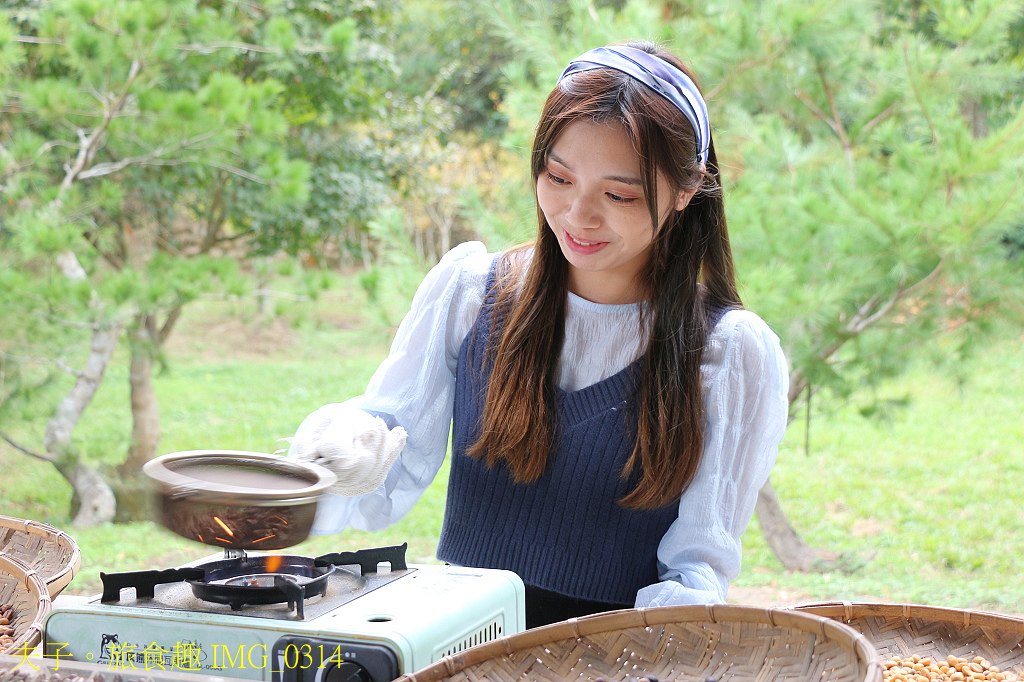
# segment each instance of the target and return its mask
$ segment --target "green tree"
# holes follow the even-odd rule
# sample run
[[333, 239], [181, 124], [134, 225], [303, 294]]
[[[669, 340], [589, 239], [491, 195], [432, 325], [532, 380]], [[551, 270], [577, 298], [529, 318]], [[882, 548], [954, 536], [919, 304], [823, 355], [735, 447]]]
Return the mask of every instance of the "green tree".
[[[807, 1], [628, 2], [618, 11], [581, 0], [562, 21], [552, 21], [547, 4], [495, 1], [494, 30], [512, 45], [520, 61], [507, 70], [508, 145], [525, 150], [544, 95], [569, 59], [594, 46], [635, 38], [660, 40], [693, 64], [703, 80], [713, 123], [743, 299], [779, 332], [791, 366], [790, 411], [816, 391], [839, 396], [899, 372], [930, 336], [941, 331], [946, 356], [955, 360], [998, 316], [1019, 315], [1020, 281], [1009, 269], [999, 240], [1020, 217], [1024, 115], [1017, 57], [1011, 45], [1022, 5], [991, 0], [928, 2], [929, 34], [914, 20], [886, 8], [852, 0]], [[757, 513], [768, 542], [785, 566], [802, 570], [828, 565], [829, 554], [809, 548], [790, 527], [769, 481], [759, 497]]]
[[[362, 15], [347, 3], [301, 2], [232, 3], [191, 0], [57, 0], [40, 6], [15, 7], [0, 23], [0, 82], [4, 104], [0, 116], [0, 291], [3, 375], [0, 420], [15, 414], [12, 405], [41, 384], [64, 385], [52, 378], [55, 370], [71, 369], [75, 380], [48, 421], [41, 451], [18, 442], [16, 447], [53, 463], [75, 490], [77, 524], [111, 520], [118, 502], [109, 484], [130, 480], [156, 449], [160, 418], [151, 386], [154, 363], [186, 304], [215, 286], [237, 292], [242, 285], [235, 268], [236, 245], [261, 237], [263, 246], [283, 239], [244, 222], [240, 201], [275, 211], [295, 210], [308, 202], [310, 164], [289, 152], [288, 134], [303, 124], [315, 125], [341, 136], [344, 122], [367, 110], [367, 91], [359, 81], [387, 59], [354, 50]], [[71, 435], [96, 391], [123, 331], [130, 342], [133, 433], [130, 451], [116, 476], [99, 470]]]
[[504, 86], [501, 70], [510, 55], [505, 42], [488, 32], [488, 6], [475, 0], [409, 0], [403, 4], [397, 18], [393, 37], [394, 51], [403, 77], [396, 87], [411, 96], [435, 96], [453, 111], [456, 126], [460, 129], [477, 131], [487, 135], [500, 134], [503, 128], [503, 118], [497, 106], [502, 99]]

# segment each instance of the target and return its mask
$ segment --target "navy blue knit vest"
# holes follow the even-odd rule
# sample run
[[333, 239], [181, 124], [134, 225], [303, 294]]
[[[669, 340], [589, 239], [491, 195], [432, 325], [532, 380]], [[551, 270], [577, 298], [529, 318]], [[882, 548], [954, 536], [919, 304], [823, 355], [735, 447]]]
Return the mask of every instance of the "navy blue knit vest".
[[619, 474], [635, 446], [636, 423], [627, 407], [641, 359], [611, 377], [575, 392], [556, 389], [556, 441], [543, 474], [535, 483], [516, 484], [503, 463], [491, 467], [465, 453], [477, 437], [492, 368], [486, 359], [486, 343], [471, 341], [500, 337], [500, 324], [492, 330], [494, 302], [493, 267], [487, 283], [488, 294], [474, 326], [459, 350], [456, 380], [451, 469], [443, 526], [437, 552], [438, 558], [457, 565], [505, 569], [517, 572], [526, 584], [581, 599], [632, 605], [638, 589], [658, 581], [657, 547], [679, 510], [675, 503], [653, 510], [630, 510], [617, 503], [636, 486], [637, 478], [621, 479]]

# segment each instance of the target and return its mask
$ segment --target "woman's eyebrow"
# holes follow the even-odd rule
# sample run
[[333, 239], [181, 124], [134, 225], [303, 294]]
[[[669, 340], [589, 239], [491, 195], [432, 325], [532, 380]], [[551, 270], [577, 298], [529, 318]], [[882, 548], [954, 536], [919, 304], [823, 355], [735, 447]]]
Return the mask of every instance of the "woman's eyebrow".
[[573, 168], [563, 160], [563, 159], [553, 152], [548, 152], [548, 159], [554, 161], [560, 165], [571, 171]]
[[[609, 176], [604, 176], [603, 179], [630, 185], [643, 186], [642, 180], [639, 177], [611, 175]], [[549, 152], [548, 155], [549, 160], [553, 161], [571, 171], [575, 171], [573, 167], [565, 162], [563, 159], [553, 152]]]
[[604, 179], [613, 181], [629, 185], [641, 186], [642, 188], [643, 184], [639, 178], [634, 177], [622, 176], [605, 176]]

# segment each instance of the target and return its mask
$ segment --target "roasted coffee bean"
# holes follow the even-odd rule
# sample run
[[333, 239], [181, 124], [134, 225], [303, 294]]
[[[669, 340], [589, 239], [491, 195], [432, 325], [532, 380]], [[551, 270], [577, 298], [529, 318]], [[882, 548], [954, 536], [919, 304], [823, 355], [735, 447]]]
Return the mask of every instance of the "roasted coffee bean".
[[258, 549], [265, 547], [276, 548], [291, 546], [294, 542], [293, 538], [303, 526], [294, 507], [284, 506], [260, 507], [256, 506], [246, 507], [212, 506], [197, 509], [188, 503], [166, 503], [163, 512], [163, 524], [174, 532], [210, 545], [226, 547], [244, 547]]

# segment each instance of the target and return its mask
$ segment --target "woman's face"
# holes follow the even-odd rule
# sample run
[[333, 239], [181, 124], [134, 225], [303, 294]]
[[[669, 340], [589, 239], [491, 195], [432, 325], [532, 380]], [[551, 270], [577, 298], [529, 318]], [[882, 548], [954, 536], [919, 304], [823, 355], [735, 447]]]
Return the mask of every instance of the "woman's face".
[[[536, 182], [539, 205], [569, 264], [569, 290], [587, 300], [612, 304], [636, 302], [646, 297], [637, 286], [639, 273], [646, 266], [654, 234], [641, 180], [639, 157], [622, 126], [614, 123], [596, 123], [588, 119], [579, 119], [568, 125], [549, 149], [546, 167]], [[684, 209], [694, 192], [674, 192], [660, 171], [657, 176], [659, 226], [672, 211]]]

